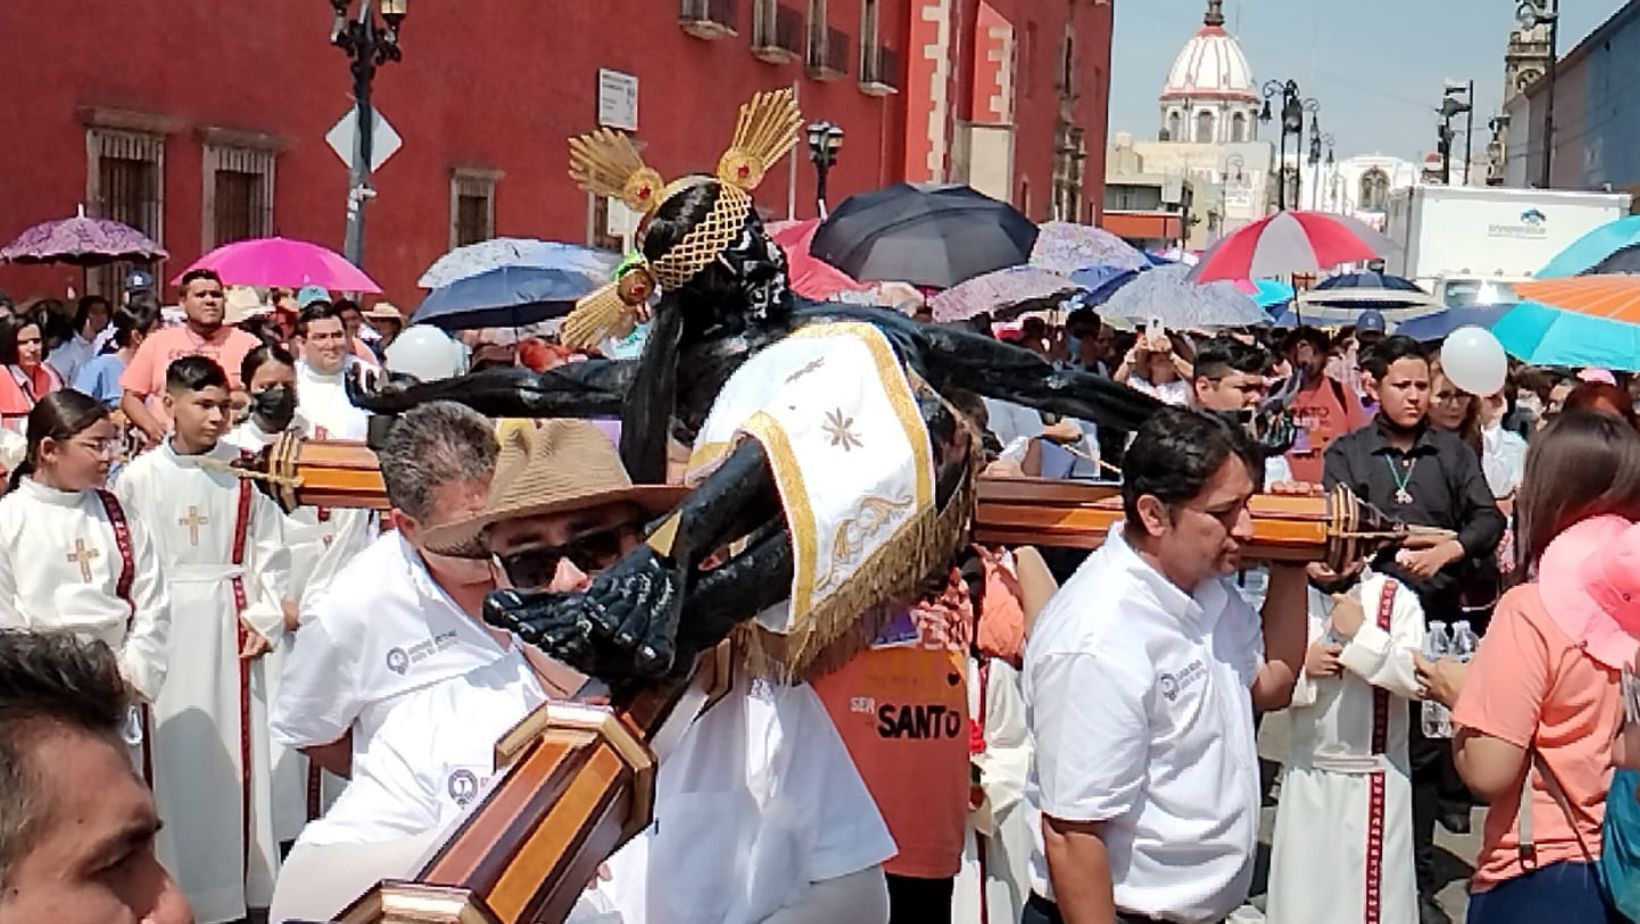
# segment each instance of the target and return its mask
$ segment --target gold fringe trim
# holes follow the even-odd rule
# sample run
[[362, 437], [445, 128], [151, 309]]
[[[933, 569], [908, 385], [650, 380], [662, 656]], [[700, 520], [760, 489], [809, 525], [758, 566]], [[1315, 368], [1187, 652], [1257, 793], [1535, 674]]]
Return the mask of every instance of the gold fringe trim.
[[804, 623], [783, 634], [769, 630], [752, 620], [743, 624], [732, 634], [740, 668], [750, 675], [780, 683], [819, 678], [837, 669], [871, 645], [899, 611], [917, 600], [925, 579], [940, 569], [948, 567], [956, 553], [967, 545], [977, 492], [976, 449], [970, 451], [970, 465], [960, 485], [942, 511], [931, 507], [918, 513], [886, 542], [837, 590], [811, 611]]

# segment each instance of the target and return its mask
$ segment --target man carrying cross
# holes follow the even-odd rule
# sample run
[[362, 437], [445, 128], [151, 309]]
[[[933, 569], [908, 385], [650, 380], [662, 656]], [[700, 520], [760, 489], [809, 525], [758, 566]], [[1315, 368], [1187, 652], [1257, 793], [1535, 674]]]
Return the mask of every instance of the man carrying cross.
[[271, 806], [271, 770], [263, 655], [280, 636], [291, 559], [283, 535], [284, 516], [263, 493], [224, 469], [238, 454], [219, 439], [232, 421], [227, 375], [213, 360], [197, 356], [178, 359], [167, 370], [165, 409], [175, 428], [161, 445], [131, 461], [119, 478], [116, 492], [153, 536], [172, 599], [174, 619], [172, 672], [157, 702], [155, 797], [166, 828], [159, 838], [159, 856], [187, 894], [201, 923], [241, 920], [250, 908], [267, 906], [277, 865]]

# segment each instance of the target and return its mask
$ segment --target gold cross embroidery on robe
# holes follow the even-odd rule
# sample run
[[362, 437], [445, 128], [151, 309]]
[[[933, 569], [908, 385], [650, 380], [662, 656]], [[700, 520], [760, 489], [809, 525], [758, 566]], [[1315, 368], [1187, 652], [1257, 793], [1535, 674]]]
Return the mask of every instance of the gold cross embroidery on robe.
[[65, 561], [79, 565], [83, 581], [90, 582], [92, 578], [90, 564], [92, 560], [100, 556], [100, 549], [87, 547], [84, 539], [78, 538], [74, 540], [75, 547], [72, 551], [68, 552]]
[[197, 506], [189, 505], [187, 516], [181, 518], [177, 521], [179, 525], [188, 526], [191, 545], [197, 547], [199, 527], [210, 523], [208, 517], [201, 515]]

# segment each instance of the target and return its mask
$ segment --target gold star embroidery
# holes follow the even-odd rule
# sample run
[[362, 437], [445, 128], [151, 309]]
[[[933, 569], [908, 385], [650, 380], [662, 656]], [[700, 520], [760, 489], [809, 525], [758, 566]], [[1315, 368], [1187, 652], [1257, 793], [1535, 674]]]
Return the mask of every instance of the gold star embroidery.
[[857, 435], [852, 430], [853, 418], [844, 416], [843, 411], [839, 408], [827, 414], [823, 427], [830, 437], [832, 446], [841, 446], [846, 452], [855, 447], [863, 447], [863, 443]]

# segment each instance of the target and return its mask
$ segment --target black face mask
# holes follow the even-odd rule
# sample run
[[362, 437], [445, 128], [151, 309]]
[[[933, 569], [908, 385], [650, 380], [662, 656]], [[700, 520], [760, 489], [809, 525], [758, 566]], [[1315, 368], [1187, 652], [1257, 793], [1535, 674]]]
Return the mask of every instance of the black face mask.
[[296, 406], [296, 396], [294, 391], [286, 386], [273, 386], [253, 395], [251, 402], [252, 413], [265, 428], [274, 431], [281, 431], [289, 427], [294, 417]]

